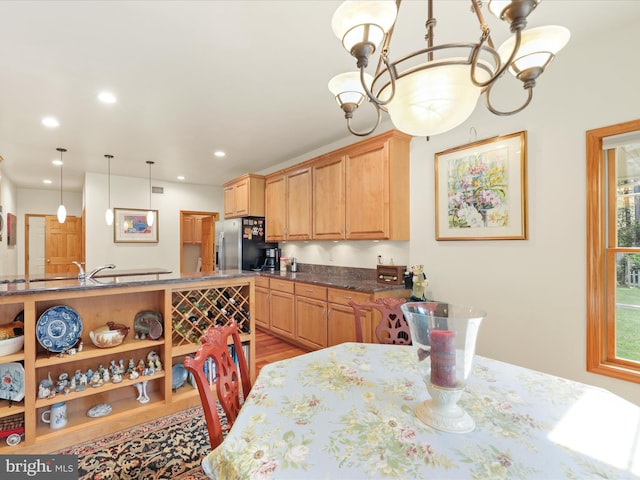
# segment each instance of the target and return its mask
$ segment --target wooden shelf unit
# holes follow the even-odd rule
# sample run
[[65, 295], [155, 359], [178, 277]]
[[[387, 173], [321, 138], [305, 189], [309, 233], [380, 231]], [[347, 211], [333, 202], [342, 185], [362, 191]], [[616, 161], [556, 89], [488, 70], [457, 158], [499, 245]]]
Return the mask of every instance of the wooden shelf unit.
[[[9, 407], [7, 400], [0, 400], [0, 419], [17, 414], [23, 414], [25, 431], [22, 441], [17, 446], [9, 446], [0, 438], [0, 454], [48, 453], [87, 440], [200, 404], [197, 390], [187, 383], [176, 391], [172, 391], [172, 366], [197, 350], [199, 337], [187, 338], [173, 330], [173, 325], [191, 325], [190, 317], [197, 318], [197, 328], [190, 327], [192, 332], [203, 332], [209, 325], [229, 321], [221, 309], [227, 310], [238, 319], [245, 331], [241, 336], [248, 349], [247, 357], [252, 382], [255, 378], [254, 289], [254, 277], [239, 276], [226, 278], [143, 285], [58, 291], [33, 292], [0, 296], [0, 323], [11, 322], [16, 314], [24, 309], [25, 339], [23, 351], [0, 358], [0, 363], [21, 362], [25, 369], [25, 399]], [[77, 371], [97, 370], [101, 364], [107, 368], [111, 361], [123, 361], [126, 367], [130, 359], [135, 363], [146, 358], [150, 351], [155, 351], [161, 360], [162, 370], [134, 379], [125, 378], [119, 383], [108, 382], [98, 387], [87, 386], [85, 390], [57, 394], [51, 398], [38, 398], [39, 383], [49, 377], [55, 383], [61, 373], [65, 373], [71, 378]], [[45, 310], [56, 305], [67, 305], [78, 313], [82, 321], [82, 350], [73, 355], [46, 352], [36, 339], [36, 323]], [[109, 321], [125, 324], [131, 329], [123, 344], [110, 348], [98, 348], [91, 343], [89, 332]], [[134, 316], [143, 309], [162, 312], [164, 334], [157, 340], [135, 339]], [[56, 402], [66, 402], [68, 423], [61, 429], [52, 429], [41, 421], [42, 413]], [[109, 403], [113, 412], [103, 417], [87, 417], [87, 410], [100, 403]], [[134, 385], [146, 380], [149, 403], [140, 403], [136, 400], [138, 393]], [[202, 315], [204, 305], [212, 318]], [[235, 306], [227, 297], [235, 298]]]

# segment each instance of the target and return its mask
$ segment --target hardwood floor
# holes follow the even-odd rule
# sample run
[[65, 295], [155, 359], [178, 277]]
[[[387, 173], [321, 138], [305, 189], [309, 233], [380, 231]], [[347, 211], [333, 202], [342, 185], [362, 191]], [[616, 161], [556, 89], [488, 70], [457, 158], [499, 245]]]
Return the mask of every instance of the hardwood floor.
[[308, 352], [308, 350], [293, 345], [257, 328], [255, 337], [256, 345], [256, 376], [258, 375], [262, 367], [269, 363], [297, 356]]

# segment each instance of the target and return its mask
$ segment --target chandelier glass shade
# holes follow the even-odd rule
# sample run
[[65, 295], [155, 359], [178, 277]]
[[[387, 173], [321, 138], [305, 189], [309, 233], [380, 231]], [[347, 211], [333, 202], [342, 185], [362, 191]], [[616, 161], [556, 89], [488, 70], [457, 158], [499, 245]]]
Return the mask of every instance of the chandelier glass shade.
[[[484, 93], [488, 110], [497, 115], [511, 115], [523, 110], [530, 103], [535, 82], [560, 49], [568, 42], [570, 35], [566, 27], [550, 26], [525, 30], [527, 17], [542, 0], [489, 0], [488, 7], [490, 12], [509, 24], [512, 35], [497, 51], [493, 46], [489, 28], [483, 18], [481, 0], [471, 0], [472, 11], [477, 15], [480, 37], [477, 43], [453, 43], [433, 45], [435, 20], [432, 11], [433, 0], [428, 0], [426, 48], [415, 51], [397, 60], [389, 59], [390, 43], [402, 0], [378, 0], [373, 1], [346, 1], [335, 12], [332, 21], [333, 31], [356, 61], [358, 71], [335, 76], [329, 83], [329, 88], [345, 115], [347, 127], [352, 134], [362, 136], [371, 134], [380, 123], [381, 111], [387, 111], [396, 129], [415, 136], [427, 136], [446, 132], [463, 123], [473, 112], [480, 96]], [[519, 106], [509, 111], [499, 111], [492, 106], [490, 98], [491, 90], [507, 69], [522, 82], [528, 96]], [[351, 119], [365, 98], [375, 106], [378, 116], [376, 124], [368, 131], [358, 132], [351, 129]], [[373, 78], [365, 72], [370, 56], [380, 50], [380, 57]]]
[[[552, 25], [540, 27], [530, 29], [523, 32], [521, 38], [521, 45], [517, 53], [509, 67], [509, 71], [518, 78], [529, 75], [533, 74], [533, 72], [542, 72], [555, 56], [568, 42], [570, 38], [570, 33], [568, 29], [562, 26]], [[498, 48], [498, 52], [502, 60], [506, 62], [514, 48], [515, 39], [511, 36]]]
[[365, 49], [365, 60], [376, 51], [390, 27], [394, 24], [397, 14], [397, 8], [394, 2], [383, 2], [377, 1], [369, 2], [366, 9], [361, 8], [358, 2], [347, 1], [340, 5], [332, 19], [332, 28], [336, 36], [341, 39], [345, 49], [356, 57], [364, 52], [355, 51]]
[[[394, 98], [386, 107], [394, 127], [401, 131], [414, 136], [426, 136], [439, 134], [452, 129], [464, 122], [472, 113], [482, 92], [481, 88], [470, 82], [470, 67], [465, 58], [450, 58], [445, 61], [434, 61], [423, 64], [420, 69], [399, 77], [396, 81]], [[380, 97], [389, 98], [391, 89], [390, 82], [380, 90]], [[490, 77], [487, 69], [480, 69], [477, 76], [481, 80], [486, 80]], [[428, 84], [430, 88], [421, 88]]]

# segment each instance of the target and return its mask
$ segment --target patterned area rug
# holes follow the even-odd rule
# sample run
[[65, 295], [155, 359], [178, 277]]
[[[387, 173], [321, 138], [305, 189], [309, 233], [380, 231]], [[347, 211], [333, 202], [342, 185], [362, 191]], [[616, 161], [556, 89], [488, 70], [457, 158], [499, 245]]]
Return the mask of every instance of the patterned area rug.
[[[79, 456], [79, 480], [156, 480], [163, 479], [186, 480], [207, 479], [200, 465], [202, 458], [211, 451], [202, 407], [198, 406], [136, 426], [130, 429], [92, 440], [55, 452], [59, 454], [74, 454]], [[220, 419], [225, 422], [225, 418]]]

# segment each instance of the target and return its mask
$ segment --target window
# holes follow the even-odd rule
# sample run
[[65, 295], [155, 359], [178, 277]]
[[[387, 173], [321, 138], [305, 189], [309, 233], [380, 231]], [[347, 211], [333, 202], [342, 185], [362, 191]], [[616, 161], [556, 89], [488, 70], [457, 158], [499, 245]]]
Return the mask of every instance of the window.
[[640, 119], [587, 132], [587, 369], [592, 372], [640, 383]]

